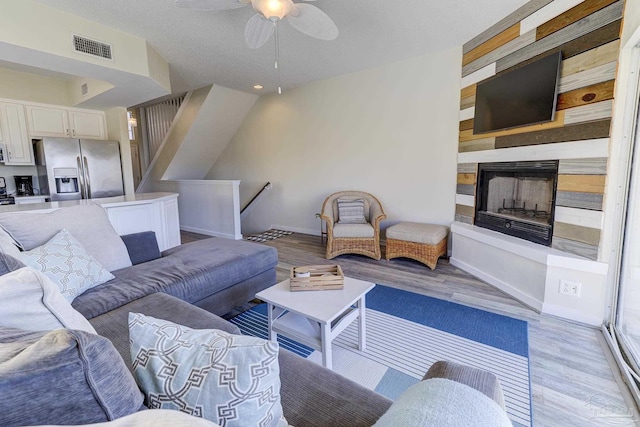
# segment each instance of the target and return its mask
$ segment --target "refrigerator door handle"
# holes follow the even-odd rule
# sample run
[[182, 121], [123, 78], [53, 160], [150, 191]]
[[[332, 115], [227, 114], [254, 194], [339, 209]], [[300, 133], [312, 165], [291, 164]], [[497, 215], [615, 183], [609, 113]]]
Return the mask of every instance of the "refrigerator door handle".
[[77, 159], [78, 175], [78, 181], [79, 179], [81, 198], [83, 199], [87, 199], [86, 195], [84, 177], [84, 173], [80, 158], [80, 156], [77, 156], [76, 161]]
[[92, 195], [91, 194], [91, 187], [89, 170], [87, 158], [86, 156], [83, 156], [84, 164], [84, 176], [85, 176], [87, 199], [91, 199]]

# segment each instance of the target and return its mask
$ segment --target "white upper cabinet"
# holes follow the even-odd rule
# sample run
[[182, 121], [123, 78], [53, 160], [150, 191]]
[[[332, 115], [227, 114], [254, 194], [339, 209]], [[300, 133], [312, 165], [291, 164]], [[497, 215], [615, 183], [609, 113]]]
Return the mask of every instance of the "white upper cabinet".
[[105, 114], [99, 111], [58, 108], [49, 106], [31, 105], [26, 105], [29, 125], [29, 132], [32, 137], [62, 137], [73, 138], [106, 139]]
[[6, 151], [4, 154], [4, 160], [6, 165], [34, 165], [33, 148], [28, 135], [24, 107], [22, 104], [5, 103], [0, 103], [0, 126], [3, 137], [2, 143], [4, 144]]
[[102, 112], [70, 110], [69, 113], [69, 118], [71, 125], [72, 137], [94, 139], [106, 139], [105, 116]]
[[29, 132], [32, 137], [71, 137], [71, 135], [67, 110], [57, 108], [26, 105], [29, 121]]

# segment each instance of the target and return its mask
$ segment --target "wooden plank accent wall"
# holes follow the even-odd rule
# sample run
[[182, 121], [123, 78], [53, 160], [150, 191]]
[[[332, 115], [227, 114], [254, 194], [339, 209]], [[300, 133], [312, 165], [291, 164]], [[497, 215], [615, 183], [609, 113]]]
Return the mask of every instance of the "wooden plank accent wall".
[[[463, 84], [460, 95], [459, 153], [465, 153], [466, 163], [460, 163], [458, 168], [456, 221], [472, 224], [476, 209], [468, 204], [475, 199], [478, 164], [469, 162], [486, 161], [496, 153], [496, 162], [501, 160], [500, 150], [510, 150], [524, 161], [541, 157], [538, 147], [559, 144], [575, 146], [575, 158], [560, 158], [556, 197], [556, 205], [560, 213], [554, 223], [553, 248], [597, 260], [600, 247], [603, 204], [607, 174], [607, 157], [594, 157], [592, 151], [582, 148], [596, 140], [605, 141], [609, 138], [618, 58], [620, 47], [620, 35], [624, 0], [585, 0], [568, 10], [549, 0], [532, 0], [463, 46], [462, 74]], [[544, 56], [562, 50], [562, 59], [555, 121], [546, 123], [477, 135], [473, 134], [473, 111], [478, 80], [509, 72]]]

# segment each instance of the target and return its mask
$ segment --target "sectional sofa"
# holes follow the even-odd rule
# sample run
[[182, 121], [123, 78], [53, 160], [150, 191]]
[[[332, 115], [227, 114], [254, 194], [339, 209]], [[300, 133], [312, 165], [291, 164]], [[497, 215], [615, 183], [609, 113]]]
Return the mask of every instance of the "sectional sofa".
[[[25, 250], [43, 243], [61, 229], [67, 229], [90, 251], [106, 265], [131, 264], [111, 271], [113, 279], [87, 290], [73, 299], [72, 307], [84, 316], [99, 335], [108, 339], [108, 347], [114, 349], [108, 377], [117, 384], [131, 383], [133, 369], [131, 359], [128, 318], [130, 313], [140, 313], [195, 329], [216, 329], [239, 335], [238, 328], [218, 316], [251, 299], [256, 292], [275, 283], [276, 250], [272, 248], [252, 243], [213, 238], [187, 244], [159, 253], [152, 233], [114, 238], [115, 231], [106, 226], [107, 216], [98, 205], [59, 209], [51, 213], [19, 215], [0, 214], [0, 226]], [[329, 370], [280, 348], [278, 356], [280, 381], [280, 397], [285, 418], [292, 426], [372, 426], [393, 406], [391, 401]], [[20, 425], [20, 414], [32, 408], [33, 418], [24, 417], [32, 424], [42, 424], [37, 418], [38, 411], [47, 414], [47, 404], [59, 405], [62, 397], [46, 390], [34, 392], [40, 400], [37, 412], [31, 406], [31, 402], [15, 401], [17, 393], [10, 391], [12, 377], [4, 374], [2, 357], [6, 357], [3, 345], [14, 344], [15, 336], [32, 336], [35, 332], [24, 333], [4, 326], [0, 320], [0, 402], [5, 401], [4, 415], [0, 415], [0, 425]], [[469, 386], [498, 408], [504, 407], [501, 388], [494, 375], [478, 370], [449, 363], [435, 364], [425, 378], [451, 380], [454, 384]], [[68, 411], [45, 423], [73, 424], [68, 420], [106, 421], [114, 417], [89, 405], [76, 405], [73, 411]], [[24, 266], [9, 256], [13, 249], [6, 237], [0, 243], [5, 272]], [[124, 397], [127, 393], [119, 392], [122, 406], [137, 406], [137, 401]], [[451, 392], [447, 391], [433, 398], [434, 402], [447, 401]], [[73, 332], [80, 342], [87, 335]], [[393, 418], [385, 425], [392, 425], [398, 420]], [[22, 378], [23, 384], [30, 384], [29, 379]], [[103, 350], [102, 357], [112, 350]], [[499, 408], [498, 415], [506, 418]], [[118, 370], [120, 364], [127, 368]], [[38, 384], [45, 384], [40, 377]]]

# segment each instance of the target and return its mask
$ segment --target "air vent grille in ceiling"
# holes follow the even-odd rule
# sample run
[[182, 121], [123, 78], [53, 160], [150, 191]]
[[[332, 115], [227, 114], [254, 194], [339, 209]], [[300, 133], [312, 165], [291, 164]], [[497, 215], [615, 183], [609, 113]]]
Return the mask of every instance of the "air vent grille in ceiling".
[[73, 47], [76, 52], [83, 53], [102, 58], [112, 60], [112, 49], [111, 45], [93, 40], [85, 37], [80, 36], [73, 34]]

